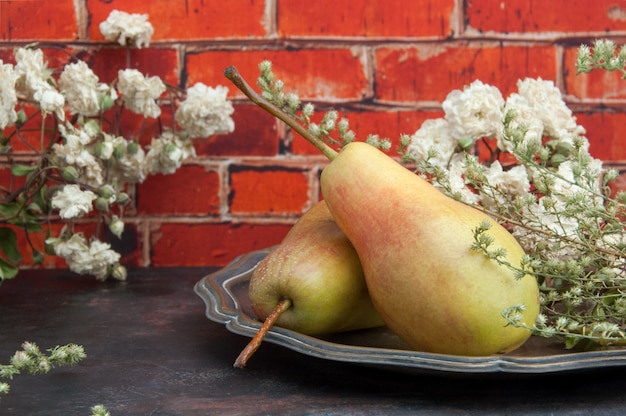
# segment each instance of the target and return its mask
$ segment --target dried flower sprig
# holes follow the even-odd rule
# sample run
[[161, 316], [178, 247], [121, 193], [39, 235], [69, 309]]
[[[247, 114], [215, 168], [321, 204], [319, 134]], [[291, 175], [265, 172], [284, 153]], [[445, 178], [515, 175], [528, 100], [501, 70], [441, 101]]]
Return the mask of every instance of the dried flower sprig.
[[[47, 373], [56, 366], [71, 365], [75, 364], [87, 357], [83, 347], [75, 344], [69, 344], [52, 348], [47, 350], [48, 354], [41, 351], [37, 344], [27, 341], [22, 344], [22, 349], [15, 352], [9, 364], [0, 365], [0, 378], [7, 379], [13, 379], [13, 377], [24, 372], [31, 374]], [[9, 392], [10, 388], [9, 384], [5, 382], [0, 382], [0, 394], [5, 394]]]
[[[0, 281], [17, 275], [23, 254], [20, 250], [16, 231], [23, 230], [35, 263], [42, 263], [45, 253], [62, 257], [72, 270], [81, 274], [90, 274], [101, 280], [111, 276], [122, 280], [126, 278], [126, 268], [120, 264], [120, 254], [113, 250], [108, 242], [102, 241], [105, 226], [112, 235], [121, 238], [124, 228], [124, 210], [130, 201], [134, 185], [143, 182], [149, 174], [170, 174], [175, 172], [185, 160], [196, 155], [191, 139], [232, 132], [234, 128], [232, 103], [227, 99], [227, 88], [222, 86], [214, 88], [198, 83], [183, 91], [168, 85], [156, 76], [147, 77], [134, 68], [119, 69], [116, 80], [109, 84], [103, 83], [85, 62], [77, 60], [63, 67], [58, 76], [49, 68], [42, 50], [32, 47], [15, 49], [15, 65], [0, 63], [0, 163], [11, 169], [9, 184], [0, 187]], [[118, 42], [128, 48], [148, 46], [154, 30], [144, 15], [134, 15], [114, 10], [100, 26], [106, 39]], [[164, 105], [172, 110], [174, 123], [168, 128], [163, 128], [145, 149], [139, 144], [141, 129], [137, 132], [122, 131], [121, 115], [124, 110], [149, 118], [159, 118]], [[97, 222], [96, 231], [89, 237], [77, 227], [85, 215], [93, 215]], [[45, 247], [35, 247], [31, 234], [46, 232]], [[58, 235], [51, 236], [51, 224], [58, 217], [65, 225]], [[32, 130], [39, 133], [39, 145], [34, 145], [26, 137]], [[18, 143], [31, 151], [23, 155], [14, 150]]]
[[[316, 123], [312, 121], [316, 110], [312, 103], [303, 104], [297, 94], [293, 92], [285, 93], [284, 88], [284, 82], [277, 78], [272, 70], [272, 63], [266, 60], [259, 64], [260, 75], [257, 80], [257, 84], [261, 88], [263, 97], [290, 117], [303, 125], [311, 135], [335, 147], [341, 147], [355, 140], [355, 133], [350, 129], [348, 118], [339, 117], [338, 111], [330, 110], [324, 113], [320, 122]], [[368, 143], [382, 150], [390, 150], [391, 143], [388, 139], [372, 134], [365, 138]]]
[[626, 80], [626, 48], [622, 46], [618, 48], [613, 41], [606, 39], [599, 39], [594, 42], [592, 48], [584, 44], [579, 47], [577, 59], [576, 63], [577, 73], [588, 73], [594, 70], [599, 69], [610, 71], [618, 71], [622, 73], [622, 78]]

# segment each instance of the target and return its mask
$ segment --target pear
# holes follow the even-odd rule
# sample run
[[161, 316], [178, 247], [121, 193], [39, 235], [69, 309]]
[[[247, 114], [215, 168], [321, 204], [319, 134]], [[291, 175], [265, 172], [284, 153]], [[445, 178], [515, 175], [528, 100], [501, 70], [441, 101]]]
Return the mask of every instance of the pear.
[[[320, 180], [325, 201], [335, 221], [353, 245], [360, 259], [371, 299], [388, 327], [414, 349], [434, 353], [475, 356], [510, 352], [522, 345], [532, 335], [529, 330], [508, 324], [502, 313], [510, 307], [522, 305], [520, 321], [532, 328], [539, 311], [539, 292], [536, 280], [532, 275], [518, 276], [511, 268], [518, 268], [525, 253], [513, 236], [503, 227], [483, 212], [450, 198], [379, 150], [365, 143], [355, 142], [345, 145], [338, 153], [312, 134], [287, 114], [252, 90], [235, 67], [225, 68], [224, 75], [253, 102], [283, 121], [312, 144], [331, 161], [323, 170]], [[493, 239], [490, 250], [504, 249], [504, 256], [497, 261], [472, 248], [475, 240], [473, 231], [484, 224], [490, 225], [487, 235]]]
[[[257, 266], [252, 274], [249, 285], [249, 296], [253, 310], [259, 319], [303, 334], [316, 335], [383, 326], [384, 322], [371, 301], [359, 258], [351, 243], [334, 221], [324, 201], [320, 201], [303, 214], [290, 230], [278, 247], [274, 248]], [[254, 341], [248, 352], [243, 352], [235, 363], [235, 367], [243, 367], [260, 342]], [[261, 330], [261, 339], [267, 331]]]
[[508, 325], [501, 312], [513, 305], [524, 304], [523, 322], [531, 327], [539, 311], [539, 293], [536, 279], [529, 274], [519, 279], [509, 267], [487, 258], [482, 251], [472, 250], [475, 229], [486, 221], [490, 226], [487, 232], [493, 240], [490, 250], [504, 249], [507, 253], [502, 260], [519, 269], [524, 252], [515, 238], [503, 227], [482, 212], [450, 198], [379, 150], [363, 142], [354, 142], [345, 146], [321, 174], [321, 186], [327, 204], [336, 222], [352, 242], [361, 260], [370, 294], [375, 305], [388, 326], [410, 346], [420, 351], [475, 356], [509, 352], [523, 344], [531, 334], [528, 330]]

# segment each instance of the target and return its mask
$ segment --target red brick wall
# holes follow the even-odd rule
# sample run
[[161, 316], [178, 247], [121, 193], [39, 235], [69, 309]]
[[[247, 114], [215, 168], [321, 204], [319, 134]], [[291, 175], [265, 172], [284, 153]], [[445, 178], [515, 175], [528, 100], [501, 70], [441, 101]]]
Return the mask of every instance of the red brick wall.
[[[298, 216], [319, 198], [318, 176], [326, 161], [299, 137], [293, 137], [280, 123], [249, 103], [222, 77], [223, 68], [233, 64], [253, 84], [260, 60], [270, 59], [278, 76], [305, 100], [314, 100], [319, 108], [331, 105], [350, 119], [351, 126], [360, 139], [373, 132], [396, 141], [401, 133], [413, 133], [425, 119], [441, 115], [439, 105], [448, 92], [478, 79], [499, 87], [505, 95], [512, 91], [518, 78], [539, 77], [555, 81], [588, 132], [594, 156], [626, 168], [626, 83], [615, 72], [576, 76], [574, 64], [578, 44], [609, 36], [619, 44], [626, 43], [626, 0], [553, 0], [549, 1], [511, 0], [429, 0], [415, 1], [383, 0], [341, 1], [237, 0], [225, 1], [207, 0], [35, 0], [31, 1], [0, 1], [0, 58], [10, 61], [13, 47], [40, 40], [53, 66], [67, 62], [66, 50], [87, 60], [103, 81], [111, 80], [126, 61], [125, 49], [104, 42], [97, 25], [114, 9], [149, 15], [155, 31], [150, 47], [131, 52], [131, 66], [185, 88], [200, 80], [209, 85], [228, 84], [235, 107], [236, 131], [229, 135], [196, 140], [197, 158], [188, 162], [174, 176], [155, 175], [137, 187], [123, 243], [116, 248], [124, 252], [126, 265], [179, 266], [224, 265], [240, 254], [278, 243]], [[50, 260], [45, 265], [58, 267], [58, 261]]]

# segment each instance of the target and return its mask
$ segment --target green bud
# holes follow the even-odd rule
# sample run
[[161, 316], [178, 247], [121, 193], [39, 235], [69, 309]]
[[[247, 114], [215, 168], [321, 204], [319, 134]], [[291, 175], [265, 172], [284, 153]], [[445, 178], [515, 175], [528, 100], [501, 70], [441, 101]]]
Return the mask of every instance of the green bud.
[[470, 137], [464, 137], [459, 140], [457, 147], [463, 151], [467, 151], [468, 150], [473, 146], [474, 142], [474, 140]]
[[119, 160], [123, 158], [125, 151], [125, 147], [122, 145], [118, 145], [114, 147], [113, 153], [113, 157], [117, 160]]
[[99, 98], [99, 104], [101, 111], [106, 111], [113, 107], [115, 101], [109, 96], [107, 95], [101, 95]]
[[95, 207], [100, 211], [108, 211], [109, 205], [109, 203], [108, 198], [100, 197], [98, 197], [95, 201]]
[[574, 150], [573, 144], [562, 142], [558, 144], [557, 145], [555, 149], [556, 153], [560, 154], [564, 156], [569, 156]]
[[115, 278], [116, 280], [125, 281], [127, 277], [127, 271], [125, 267], [119, 264], [116, 264], [113, 268], [111, 272], [111, 276]]
[[127, 153], [131, 156], [135, 155], [138, 151], [139, 150], [139, 146], [137, 142], [132, 141], [130, 142], [129, 142], [126, 148]]
[[109, 229], [111, 232], [113, 234], [120, 239], [122, 234], [124, 230], [124, 222], [117, 217], [118, 216], [113, 216], [113, 217], [109, 225]]
[[554, 154], [550, 159], [550, 162], [551, 166], [556, 167], [560, 166], [559, 165], [567, 160], [565, 156], [557, 153], [558, 154]]
[[100, 196], [110, 201], [111, 197], [115, 196], [116, 192], [112, 186], [107, 184], [106, 184], [101, 187], [100, 187], [98, 191]]
[[130, 198], [128, 194], [123, 192], [119, 192], [116, 197], [116, 201], [119, 205], [123, 206], [127, 205], [130, 201]]
[[73, 166], [67, 166], [62, 169], [61, 174], [64, 179], [68, 181], [74, 181], [78, 179], [79, 175], [78, 170]]
[[25, 111], [22, 109], [21, 109], [16, 113], [17, 115], [17, 120], [18, 125], [21, 125], [25, 123], [27, 118], [26, 115]]

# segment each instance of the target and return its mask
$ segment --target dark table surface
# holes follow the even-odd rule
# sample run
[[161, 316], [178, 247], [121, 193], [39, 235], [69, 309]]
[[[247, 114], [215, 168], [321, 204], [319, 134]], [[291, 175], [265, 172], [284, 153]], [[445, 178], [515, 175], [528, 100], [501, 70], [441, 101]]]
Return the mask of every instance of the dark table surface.
[[268, 343], [263, 344], [244, 370], [235, 368], [231, 364], [249, 339], [228, 332], [223, 325], [209, 321], [205, 316], [205, 303], [192, 291], [195, 283], [213, 270], [205, 268], [152, 269], [132, 269], [126, 282], [97, 282], [92, 277], [78, 276], [66, 271], [27, 271], [0, 286], [0, 364], [5, 364], [25, 340], [36, 342], [42, 349], [73, 342], [84, 345], [88, 357], [75, 366], [54, 368], [49, 374], [19, 375], [10, 381], [11, 392], [0, 399], [0, 415], [87, 415], [94, 404], [104, 404], [113, 415], [361, 415], [551, 415], [626, 414], [626, 367], [564, 374], [494, 377], [409, 374], [314, 358]]

